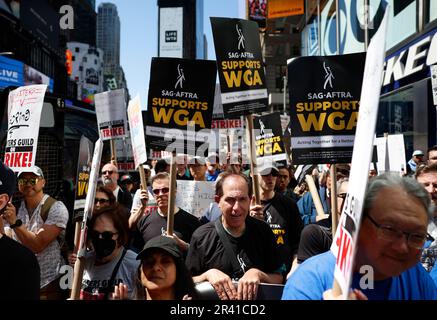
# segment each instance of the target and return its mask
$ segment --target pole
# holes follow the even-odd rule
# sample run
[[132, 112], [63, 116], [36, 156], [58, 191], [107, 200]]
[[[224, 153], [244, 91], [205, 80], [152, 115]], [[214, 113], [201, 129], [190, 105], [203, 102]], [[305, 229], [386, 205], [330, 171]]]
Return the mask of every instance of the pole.
[[288, 114], [286, 112], [286, 101], [287, 85], [287, 78], [285, 75], [283, 78], [284, 85], [283, 90], [283, 109], [284, 115]]
[[177, 153], [173, 152], [172, 155], [170, 167], [170, 180], [168, 205], [167, 214], [167, 235], [173, 235], [174, 225], [174, 212], [175, 206], [176, 184], [176, 158], [175, 160], [176, 154]]
[[324, 213], [323, 207], [321, 201], [316, 187], [312, 176], [310, 175], [305, 175], [305, 179], [307, 183], [317, 212], [317, 216], [319, 217], [323, 217]]
[[336, 172], [336, 165], [332, 164], [330, 168], [331, 186], [331, 210], [332, 230], [332, 235], [335, 235], [338, 223], [338, 219], [337, 210], [338, 212], [337, 203], [337, 196], [336, 183], [337, 179]]
[[138, 169], [140, 176], [141, 189], [147, 189], [147, 182], [144, 169], [143, 164], [140, 164], [138, 168]]
[[114, 139], [110, 139], [111, 158], [111, 162], [116, 166], [117, 166], [117, 159], [116, 150], [115, 141]]
[[253, 127], [253, 115], [250, 114], [246, 116], [247, 126], [247, 139], [249, 143], [249, 147], [250, 169], [250, 173], [251, 171], [253, 190], [256, 204], [260, 204], [259, 178], [257, 170], [256, 157], [254, 144]]

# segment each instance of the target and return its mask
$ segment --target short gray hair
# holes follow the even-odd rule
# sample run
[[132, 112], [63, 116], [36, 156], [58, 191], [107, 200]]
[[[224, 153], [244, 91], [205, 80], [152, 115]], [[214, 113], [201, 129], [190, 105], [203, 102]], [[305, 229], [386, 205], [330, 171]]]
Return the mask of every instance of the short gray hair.
[[427, 213], [428, 221], [432, 219], [434, 208], [432, 204], [428, 193], [421, 184], [411, 177], [402, 177], [397, 173], [385, 173], [371, 179], [368, 184], [364, 201], [363, 210], [363, 216], [367, 214], [372, 207], [380, 191], [384, 188], [401, 188], [411, 196], [417, 198]]

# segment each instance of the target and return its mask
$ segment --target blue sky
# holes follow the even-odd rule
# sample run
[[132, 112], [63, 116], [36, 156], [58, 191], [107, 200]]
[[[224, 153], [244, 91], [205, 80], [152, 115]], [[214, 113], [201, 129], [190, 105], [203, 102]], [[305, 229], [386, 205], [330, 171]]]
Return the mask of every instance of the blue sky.
[[[120, 55], [121, 63], [126, 76], [131, 98], [133, 98], [140, 93], [142, 107], [146, 105], [149, 82], [150, 62], [152, 57], [157, 56], [158, 19], [158, 9], [156, 0], [118, 0], [106, 1], [96, 0], [96, 11], [100, 3], [109, 2], [116, 4], [121, 24], [121, 51]], [[208, 60], [215, 60], [215, 55], [212, 34], [209, 17], [231, 17], [235, 18], [244, 16], [244, 0], [204, 0], [204, 32], [207, 38], [208, 44]]]

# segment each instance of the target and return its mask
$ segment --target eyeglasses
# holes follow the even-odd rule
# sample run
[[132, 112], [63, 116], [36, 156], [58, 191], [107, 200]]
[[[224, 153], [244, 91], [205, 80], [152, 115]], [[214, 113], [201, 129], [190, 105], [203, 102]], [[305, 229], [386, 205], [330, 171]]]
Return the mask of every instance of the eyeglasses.
[[426, 240], [430, 240], [432, 237], [428, 234], [413, 233], [409, 233], [396, 229], [389, 225], [380, 224], [375, 221], [370, 215], [364, 215], [376, 226], [377, 230], [378, 237], [387, 241], [399, 241], [405, 235], [407, 239], [407, 244], [412, 248], [418, 249], [422, 249], [423, 246]]
[[153, 189], [152, 191], [154, 195], [167, 194], [169, 192], [169, 188], [167, 187], [163, 187], [165, 188], [157, 189]]
[[29, 179], [23, 178], [19, 178], [18, 180], [18, 184], [21, 185], [27, 185], [25, 184], [29, 183], [33, 186], [35, 186], [39, 179], [37, 178], [27, 178]]
[[107, 171], [102, 171], [102, 174], [104, 175], [108, 174], [106, 175], [111, 175], [115, 172], [111, 170], [105, 170]]
[[98, 203], [105, 204], [109, 202], [109, 199], [99, 198], [95, 198], [95, 203]]
[[118, 234], [117, 232], [105, 231], [101, 233], [94, 230], [92, 230], [91, 232], [90, 230], [90, 235], [91, 239], [98, 239], [111, 240], [114, 235]]

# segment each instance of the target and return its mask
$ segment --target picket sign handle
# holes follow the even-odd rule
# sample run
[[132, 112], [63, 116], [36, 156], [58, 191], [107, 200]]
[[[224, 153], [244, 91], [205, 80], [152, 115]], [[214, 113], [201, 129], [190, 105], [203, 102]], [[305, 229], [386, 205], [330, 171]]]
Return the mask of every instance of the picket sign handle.
[[176, 189], [177, 185], [176, 184], [176, 170], [177, 166], [176, 161], [176, 155], [173, 151], [172, 155], [170, 167], [170, 176], [169, 197], [168, 201], [167, 222], [167, 235], [171, 236], [172, 234], [173, 236], [174, 226], [174, 215], [175, 207]]
[[116, 150], [115, 141], [112, 137], [110, 140], [111, 157], [111, 161], [113, 165], [117, 166], [117, 159]]
[[338, 223], [338, 219], [337, 210], [338, 212], [337, 203], [337, 188], [336, 190], [337, 185], [336, 180], [337, 182], [336, 165], [332, 164], [330, 168], [331, 186], [331, 214], [332, 230], [332, 234], [334, 237], [337, 227]]
[[246, 116], [247, 128], [247, 141], [249, 141], [249, 150], [250, 170], [252, 178], [253, 192], [255, 197], [255, 201], [258, 206], [260, 203], [259, 176], [258, 175], [257, 168], [256, 157], [254, 145], [255, 145], [254, 141], [253, 128], [253, 116], [254, 115], [250, 114]]
[[317, 216], [319, 217], [323, 217], [324, 216], [324, 212], [323, 208], [318, 191], [315, 184], [312, 176], [310, 175], [305, 175], [305, 179], [307, 183], [317, 212]]
[[143, 164], [140, 164], [138, 168], [139, 173], [140, 177], [141, 188], [143, 189], [147, 189], [147, 182], [144, 169]]

